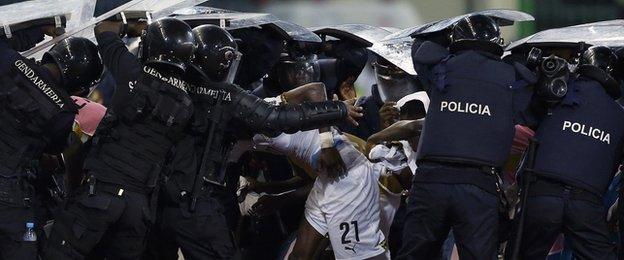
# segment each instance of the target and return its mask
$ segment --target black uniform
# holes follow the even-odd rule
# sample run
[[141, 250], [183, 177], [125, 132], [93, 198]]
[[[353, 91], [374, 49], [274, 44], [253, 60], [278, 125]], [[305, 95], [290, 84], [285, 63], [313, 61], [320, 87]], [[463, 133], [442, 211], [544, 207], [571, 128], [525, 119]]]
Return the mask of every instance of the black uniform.
[[[188, 87], [196, 108], [193, 118], [193, 122], [184, 144], [177, 147], [162, 193], [165, 197], [159, 211], [159, 222], [154, 234], [150, 237], [160, 240], [150, 245], [151, 253], [150, 258], [157, 257], [164, 259], [177, 259], [177, 247], [181, 248], [186, 259], [230, 259], [235, 252], [223, 212], [223, 207], [214, 195], [221, 187], [205, 183], [201, 184], [194, 212], [190, 210], [192, 201], [191, 195], [197, 174], [204, 175], [206, 179], [218, 182], [224, 181], [229, 152], [241, 133], [251, 134], [259, 132], [275, 135], [283, 131], [291, 133], [296, 131], [316, 128], [328, 125], [343, 119], [347, 116], [347, 110], [342, 102], [331, 102], [307, 103], [300, 105], [273, 106], [257, 97], [234, 85], [225, 83], [202, 83], [202, 79], [195, 78], [189, 81], [198, 84]], [[210, 146], [206, 147], [211, 126], [215, 128], [213, 139]]]
[[[498, 239], [499, 205], [498, 173], [509, 153], [514, 135], [515, 116], [517, 111], [522, 111], [529, 102], [521, 102], [519, 97], [530, 97], [530, 92], [525, 90], [529, 82], [534, 80], [531, 73], [519, 64], [510, 65], [501, 61], [500, 54], [476, 48], [452, 48], [451, 52], [432, 42], [424, 42], [413, 54], [414, 63], [431, 100], [427, 116], [427, 123], [423, 130], [418, 149], [418, 168], [414, 178], [408, 204], [403, 235], [403, 246], [397, 258], [420, 259], [432, 259], [440, 256], [441, 247], [452, 227], [456, 238], [460, 257], [464, 259], [495, 259], [497, 255]], [[518, 95], [524, 91], [527, 95]]]
[[[37, 259], [37, 247], [36, 242], [24, 242], [22, 237], [26, 230], [26, 223], [31, 222], [35, 224], [35, 228], [40, 231], [44, 223], [37, 223], [34, 218], [33, 200], [34, 190], [32, 183], [38, 172], [38, 162], [44, 151], [57, 153], [64, 147], [66, 138], [70, 132], [77, 108], [64, 90], [59, 86], [60, 82], [54, 79], [46, 68], [38, 66], [31, 60], [26, 59], [17, 52], [9, 47], [7, 41], [0, 39], [0, 81], [2, 85], [0, 89], [0, 96], [2, 100], [0, 114], [0, 259]], [[42, 233], [38, 232], [39, 237], [43, 238]], [[38, 28], [29, 32], [39, 31]]]
[[591, 77], [581, 76], [568, 81], [569, 91], [565, 99], [541, 120], [535, 136], [540, 143], [536, 153], [534, 171], [538, 180], [531, 184], [528, 195], [525, 227], [520, 252], [520, 259], [544, 259], [559, 234], [563, 232], [576, 257], [580, 259], [616, 259], [616, 247], [610, 242], [603, 203], [603, 197], [621, 161], [624, 142], [624, 110], [605, 90], [602, 83]]
[[115, 80], [117, 85], [112, 104], [99, 126], [92, 140], [92, 147], [87, 156], [85, 163], [85, 169], [89, 177], [88, 184], [80, 188], [76, 195], [71, 197], [65, 210], [60, 213], [54, 226], [46, 251], [46, 259], [63, 259], [84, 258], [98, 244], [106, 258], [119, 259], [138, 259], [144, 249], [145, 237], [152, 220], [151, 203], [156, 201], [150, 198], [155, 192], [158, 178], [169, 151], [179, 140], [192, 114], [192, 103], [186, 91], [187, 85], [182, 79], [173, 75], [168, 75], [151, 67], [141, 65], [115, 33], [107, 32], [97, 35], [101, 55], [107, 68]]

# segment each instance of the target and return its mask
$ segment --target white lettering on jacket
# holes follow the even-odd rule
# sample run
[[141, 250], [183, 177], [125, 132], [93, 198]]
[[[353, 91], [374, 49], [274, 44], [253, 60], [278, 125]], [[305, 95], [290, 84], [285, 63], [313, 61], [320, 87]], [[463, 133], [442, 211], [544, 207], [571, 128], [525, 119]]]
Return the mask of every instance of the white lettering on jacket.
[[60, 108], [63, 108], [64, 104], [60, 96], [56, 93], [52, 87], [48, 86], [46, 82], [37, 75], [35, 73], [30, 67], [21, 60], [17, 59], [14, 64], [17, 69], [22, 72], [24, 76], [36, 86], [56, 105]]
[[450, 101], [442, 101], [440, 104], [440, 111], [443, 112], [445, 111], [459, 113], [463, 113], [479, 115], [492, 116], [490, 109], [488, 105], [474, 103], [470, 103]]
[[600, 129], [589, 126], [587, 126], [584, 124], [573, 122], [568, 121], [564, 121], [562, 131], [571, 131], [571, 132], [587, 136], [605, 143], [610, 144], [610, 134]]
[[223, 101], [232, 101], [231, 93], [227, 91], [223, 90], [212, 89], [210, 88], [197, 86], [190, 84], [189, 84], [187, 89], [189, 93], [191, 93], [199, 95], [205, 95], [209, 96], [214, 99], [216, 99], [218, 94], [220, 96]]
[[187, 92], [187, 85], [184, 81], [174, 77], [166, 77], [159, 73], [159, 72], [152, 68], [144, 65], [143, 70], [144, 72], [158, 79], [185, 92]]

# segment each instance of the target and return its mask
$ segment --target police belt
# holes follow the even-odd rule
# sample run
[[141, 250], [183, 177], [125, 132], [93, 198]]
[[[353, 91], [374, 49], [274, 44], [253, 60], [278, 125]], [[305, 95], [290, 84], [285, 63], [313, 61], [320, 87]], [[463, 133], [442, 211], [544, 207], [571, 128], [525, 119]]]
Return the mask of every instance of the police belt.
[[[451, 167], [466, 170], [464, 169], [468, 169], [485, 174], [493, 181], [495, 190], [491, 191], [495, 193], [499, 198], [500, 205], [499, 210], [502, 214], [509, 210], [510, 204], [502, 188], [502, 181], [499, 175], [501, 168], [497, 167], [489, 166], [477, 163], [461, 162], [454, 161], [450, 160], [438, 159], [430, 159], [421, 160], [418, 164], [418, 166], [434, 166]], [[490, 190], [486, 188], [479, 186], [487, 191]]]
[[571, 199], [580, 200], [584, 200], [592, 202], [602, 202], [602, 197], [596, 194], [580, 188], [575, 187], [553, 179], [539, 176], [537, 178], [531, 185], [529, 192], [529, 197], [534, 196], [552, 196], [561, 197], [566, 196]]
[[103, 192], [111, 194], [117, 196], [123, 196], [124, 193], [128, 192], [146, 195], [148, 197], [153, 189], [141, 189], [131, 188], [117, 184], [113, 183], [105, 182], [98, 180], [93, 176], [89, 176], [91, 177], [87, 180], [88, 188], [88, 194], [91, 196], [95, 195], [99, 192]]
[[481, 171], [489, 175], [495, 175], [501, 171], [501, 167], [495, 167], [476, 163], [460, 162], [448, 160], [440, 159], [423, 159], [417, 164], [420, 166], [428, 166], [426, 165], [435, 166], [442, 166], [458, 168], [463, 169], [471, 169]]

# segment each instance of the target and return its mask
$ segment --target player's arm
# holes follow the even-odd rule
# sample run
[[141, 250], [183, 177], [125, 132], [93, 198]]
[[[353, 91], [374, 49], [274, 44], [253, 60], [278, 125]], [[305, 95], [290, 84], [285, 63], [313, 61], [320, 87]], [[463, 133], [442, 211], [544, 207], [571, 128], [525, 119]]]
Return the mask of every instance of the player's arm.
[[288, 104], [301, 104], [307, 102], [322, 102], [327, 100], [326, 90], [324, 84], [319, 82], [315, 82], [313, 83], [309, 83], [288, 91], [281, 94], [279, 97]]
[[[318, 170], [323, 172], [331, 178], [338, 177], [346, 172], [346, 166], [339, 153], [333, 146], [333, 135], [330, 128], [328, 126], [319, 128], [319, 132], [321, 136], [321, 150], [318, 161]], [[290, 100], [286, 102], [297, 104], [305, 102], [317, 102], [326, 101], [327, 99], [325, 87], [323, 83], [310, 83], [284, 93], [280, 97], [284, 100]], [[355, 100], [347, 101], [349, 105], [354, 105]], [[339, 99], [335, 95], [332, 100], [336, 101]], [[357, 125], [357, 122], [351, 122], [356, 125]]]
[[247, 187], [244, 188], [246, 192], [266, 193], [271, 194], [276, 194], [296, 189], [306, 185], [309, 181], [308, 179], [298, 176], [294, 176], [286, 181], [264, 182], [250, 181]]
[[[259, 198], [257, 202], [252, 207], [252, 214], [260, 216], [266, 216], [282, 208], [302, 202], [306, 200], [313, 184], [313, 180], [308, 177], [303, 169], [302, 169], [293, 164], [293, 169], [295, 177], [298, 181], [297, 186], [294, 191], [285, 193], [278, 195], [265, 195]], [[287, 190], [293, 190], [292, 188]]]
[[369, 148], [376, 144], [383, 142], [395, 141], [406, 140], [412, 140], [417, 139], [420, 135], [425, 121], [423, 118], [418, 120], [402, 120], [395, 123], [383, 130], [370, 136], [367, 141], [367, 147]]

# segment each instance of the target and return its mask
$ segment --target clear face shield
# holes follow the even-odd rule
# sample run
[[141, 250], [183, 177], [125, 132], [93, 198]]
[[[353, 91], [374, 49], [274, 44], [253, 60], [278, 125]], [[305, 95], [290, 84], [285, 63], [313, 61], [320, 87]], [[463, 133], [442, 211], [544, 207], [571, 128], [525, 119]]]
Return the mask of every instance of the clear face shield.
[[388, 63], [375, 62], [373, 64], [375, 71], [378, 88], [381, 99], [384, 102], [396, 102], [405, 96], [414, 93], [418, 91], [418, 84], [416, 78], [397, 67]]
[[320, 69], [318, 63], [318, 59], [317, 55], [313, 54], [311, 55], [302, 56], [287, 60], [283, 60], [278, 63], [278, 80], [281, 88], [285, 91], [287, 91], [308, 83], [320, 81]]
[[225, 80], [226, 83], [233, 84], [239, 68], [243, 54], [240, 52], [232, 48], [228, 48], [225, 53], [225, 58], [226, 62], [221, 64], [220, 65], [228, 69]]

